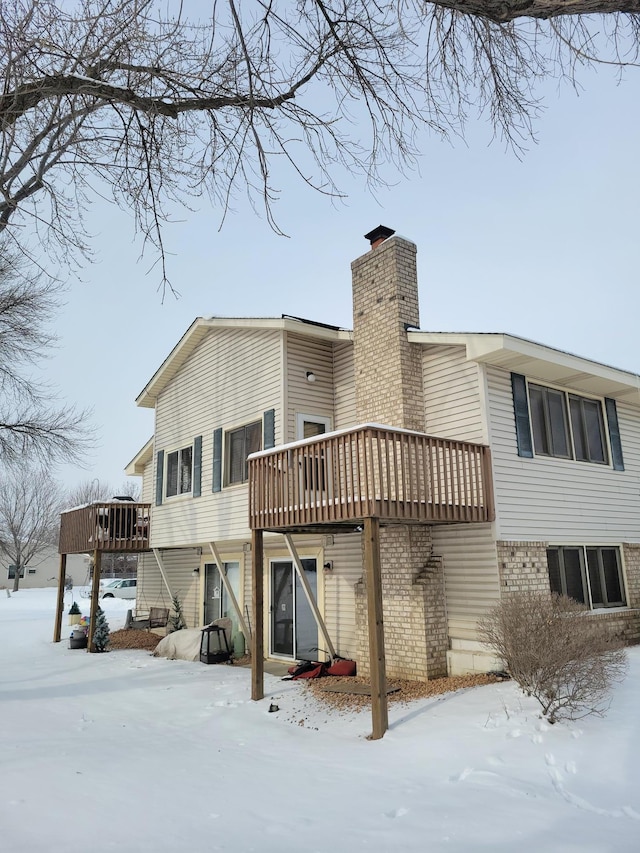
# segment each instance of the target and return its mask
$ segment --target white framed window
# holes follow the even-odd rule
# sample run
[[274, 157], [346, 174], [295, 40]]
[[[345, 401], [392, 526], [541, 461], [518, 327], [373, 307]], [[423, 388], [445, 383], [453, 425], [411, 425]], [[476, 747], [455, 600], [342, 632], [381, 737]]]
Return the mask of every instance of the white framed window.
[[626, 607], [626, 596], [619, 548], [612, 546], [550, 546], [547, 550], [547, 558], [550, 586], [552, 592], [568, 596], [591, 608], [616, 607]]
[[301, 413], [296, 413], [296, 440], [310, 438], [331, 431], [331, 418], [327, 417]]
[[169, 453], [167, 453], [166, 472], [166, 497], [172, 496], [191, 493], [193, 482], [193, 445]]
[[261, 450], [262, 438], [262, 419], [225, 432], [225, 471], [224, 480], [225, 486], [235, 485], [247, 482], [248, 478], [248, 466], [247, 459], [250, 454]]

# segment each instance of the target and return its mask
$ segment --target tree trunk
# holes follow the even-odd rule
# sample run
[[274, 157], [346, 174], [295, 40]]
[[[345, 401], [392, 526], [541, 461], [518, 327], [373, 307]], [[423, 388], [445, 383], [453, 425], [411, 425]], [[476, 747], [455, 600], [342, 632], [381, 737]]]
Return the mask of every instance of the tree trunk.
[[560, 17], [597, 14], [636, 13], [640, 12], [640, 2], [636, 0], [505, 0], [455, 0], [436, 0], [435, 5], [454, 10], [459, 13], [489, 19], [497, 23], [505, 23], [524, 18], [548, 19]]

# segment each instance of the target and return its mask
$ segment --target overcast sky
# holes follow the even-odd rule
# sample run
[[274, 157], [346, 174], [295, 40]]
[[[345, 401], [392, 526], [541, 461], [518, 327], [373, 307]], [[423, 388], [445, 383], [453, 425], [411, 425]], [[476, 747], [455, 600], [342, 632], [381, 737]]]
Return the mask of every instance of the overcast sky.
[[196, 212], [175, 211], [181, 222], [166, 229], [170, 277], [181, 298], [159, 296], [157, 271], [148, 272], [151, 257], [141, 260], [128, 215], [102, 201], [88, 213], [97, 263], [84, 269], [82, 282], [72, 282], [57, 324], [60, 346], [46, 364], [47, 376], [67, 402], [94, 408], [92, 424], [100, 446], [84, 470], [65, 466], [59, 474], [68, 486], [95, 477], [117, 485], [124, 479], [123, 468], [153, 433], [153, 412], [135, 407], [136, 396], [196, 316], [277, 316], [286, 313], [351, 328], [350, 262], [369, 249], [363, 235], [381, 222], [417, 243], [421, 320], [423, 330], [507, 332], [640, 373], [638, 292], [640, 167], [639, 72], [631, 72], [619, 87], [610, 68], [583, 77], [584, 92], [550, 86], [545, 96], [545, 113], [536, 123], [538, 141], [520, 161], [498, 141], [490, 145], [490, 130], [483, 121], [470, 124], [467, 143], [447, 144], [430, 135], [422, 137], [419, 171], [407, 178], [389, 173], [394, 185], [373, 195], [348, 176], [342, 183], [350, 198], [336, 205], [294, 181], [284, 184], [275, 215], [288, 238], [279, 237], [242, 202], [219, 231], [221, 213], [202, 199]]

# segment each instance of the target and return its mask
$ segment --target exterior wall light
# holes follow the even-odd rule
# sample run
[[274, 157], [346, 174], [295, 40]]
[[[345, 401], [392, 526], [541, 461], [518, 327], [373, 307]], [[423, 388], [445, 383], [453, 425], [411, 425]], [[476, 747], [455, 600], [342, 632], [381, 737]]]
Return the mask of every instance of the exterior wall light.
[[306, 375], [307, 381], [312, 383], [316, 381], [316, 375], [312, 372], [307, 370]]

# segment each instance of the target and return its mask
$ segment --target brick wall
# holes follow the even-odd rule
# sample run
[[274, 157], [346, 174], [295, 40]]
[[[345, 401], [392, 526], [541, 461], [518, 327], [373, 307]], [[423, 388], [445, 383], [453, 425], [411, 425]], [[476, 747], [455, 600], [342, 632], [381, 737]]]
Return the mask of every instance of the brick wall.
[[640, 608], [640, 544], [623, 543], [622, 547], [624, 564], [627, 596], [627, 600], [629, 607]]
[[[431, 529], [426, 526], [389, 526], [381, 528], [380, 539], [384, 631], [387, 676], [422, 681], [446, 675], [446, 654], [448, 645], [442, 564], [440, 560], [431, 558]], [[355, 587], [358, 674], [369, 675], [368, 620], [365, 581], [361, 580]]]
[[352, 263], [353, 298], [354, 354], [357, 417], [359, 422], [376, 422], [409, 429], [424, 430], [424, 410], [422, 380], [421, 347], [407, 342], [406, 326], [419, 326], [418, 294], [415, 244], [399, 237], [392, 237]]
[[528, 591], [549, 591], [549, 583], [546, 550], [548, 543], [532, 541], [500, 541], [496, 542], [501, 593]]
[[[354, 354], [357, 416], [358, 422], [374, 422], [424, 432], [424, 413], [421, 347], [407, 343], [407, 326], [419, 327], [416, 245], [400, 237], [392, 237], [353, 262]], [[388, 676], [421, 680], [446, 674], [447, 637], [442, 566], [431, 558], [431, 532], [428, 526], [388, 526], [381, 528], [380, 543], [385, 650]], [[366, 591], [363, 581], [356, 585], [356, 614], [359, 673], [369, 674]]]
[[[534, 591], [549, 592], [549, 583], [546, 550], [548, 543], [521, 541], [517, 542], [499, 541], [497, 545], [498, 563], [502, 595], [522, 591]], [[622, 549], [625, 571], [626, 589], [628, 610], [613, 609], [607, 612], [592, 613], [589, 618], [597, 620], [607, 632], [611, 633], [627, 644], [640, 643], [640, 545], [624, 543]]]

